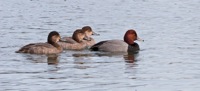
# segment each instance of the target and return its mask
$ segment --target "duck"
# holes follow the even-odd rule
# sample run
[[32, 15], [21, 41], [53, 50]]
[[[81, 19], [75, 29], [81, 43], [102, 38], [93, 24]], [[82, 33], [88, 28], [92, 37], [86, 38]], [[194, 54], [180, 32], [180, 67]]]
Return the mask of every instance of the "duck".
[[56, 31], [51, 31], [48, 36], [47, 38], [47, 42], [43, 43], [31, 43], [24, 46], [17, 51], [15, 52], [18, 53], [23, 53], [38, 54], [57, 54], [62, 52], [62, 48], [61, 47], [58, 43], [58, 42], [60, 39], [61, 38], [59, 33]]
[[95, 40], [90, 36], [95, 35], [101, 35], [96, 33], [95, 33], [90, 26], [85, 26], [81, 28], [83, 29], [81, 30], [85, 33], [86, 37], [86, 40], [85, 38], [83, 42], [85, 42], [86, 43], [88, 47], [90, 47], [96, 43]]
[[65, 37], [61, 39], [58, 43], [63, 49], [68, 50], [81, 50], [86, 48], [87, 46], [88, 45], [84, 42], [82, 41], [85, 39], [87, 39], [85, 33], [81, 30], [83, 29], [79, 29], [75, 30], [72, 36], [73, 37]]
[[95, 44], [95, 40], [90, 36], [95, 35], [100, 35], [96, 33], [95, 33], [90, 26], [85, 26], [80, 29], [75, 30], [72, 36], [73, 37], [63, 37], [59, 43], [62, 47], [64, 49], [76, 50], [80, 50], [88, 48]]
[[135, 42], [134, 41], [136, 40], [143, 41], [145, 40], [140, 39], [137, 35], [136, 31], [133, 29], [129, 29], [129, 31], [128, 29], [124, 35], [124, 40], [120, 40], [116, 39], [110, 40], [101, 41], [97, 43], [92, 46], [91, 46], [90, 50], [92, 51], [96, 51], [111, 52], [138, 52], [140, 49], [139, 45]]

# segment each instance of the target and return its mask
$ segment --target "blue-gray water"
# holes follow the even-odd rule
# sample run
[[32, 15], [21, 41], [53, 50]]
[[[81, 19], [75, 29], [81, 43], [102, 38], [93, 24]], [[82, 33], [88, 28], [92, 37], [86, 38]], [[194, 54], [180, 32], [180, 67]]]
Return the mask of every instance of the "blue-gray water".
[[[200, 14], [200, 0], [115, 0], [0, 0], [0, 64], [0, 91], [57, 91], [61, 90], [68, 91], [148, 91], [199, 91], [200, 87]], [[144, 42], [138, 42], [142, 50], [137, 54], [133, 56], [125, 54], [106, 54], [97, 52], [91, 52], [87, 50], [81, 51], [65, 51], [53, 59], [49, 58], [45, 55], [41, 55], [19, 54], [14, 52], [25, 44], [39, 42], [45, 42], [50, 31], [56, 30], [63, 36], [71, 36], [74, 30], [86, 25], [90, 25], [94, 31], [101, 34], [100, 36], [95, 36], [93, 37], [97, 42], [102, 40], [113, 39], [122, 39], [125, 32], [129, 29], [135, 29], [140, 37], [144, 39]]]

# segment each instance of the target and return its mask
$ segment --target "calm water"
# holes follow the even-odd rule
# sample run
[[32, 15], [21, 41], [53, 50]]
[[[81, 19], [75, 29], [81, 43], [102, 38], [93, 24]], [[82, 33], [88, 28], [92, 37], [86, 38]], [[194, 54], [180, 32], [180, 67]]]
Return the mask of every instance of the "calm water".
[[[172, 0], [92, 0], [10, 0], [0, 0], [0, 57], [0, 91], [14, 91], [18, 90], [23, 91], [57, 91], [61, 90], [68, 91], [151, 91], [199, 91], [200, 87], [200, 15], [200, 0]], [[29, 43], [40, 42], [45, 42], [47, 38], [48, 33], [53, 30], [59, 31], [62, 36], [71, 36], [74, 30], [86, 25], [90, 25], [96, 32], [101, 34], [101, 36], [93, 36], [98, 43], [98, 41], [110, 39], [122, 39], [125, 31], [132, 28], [136, 30], [139, 36], [145, 40], [145, 42], [138, 42], [142, 50], [137, 54], [133, 55], [121, 54], [115, 54], [96, 52], [91, 52], [87, 50], [81, 51], [64, 51], [63, 53], [56, 55], [41, 55], [19, 54], [14, 52], [24, 45]]]

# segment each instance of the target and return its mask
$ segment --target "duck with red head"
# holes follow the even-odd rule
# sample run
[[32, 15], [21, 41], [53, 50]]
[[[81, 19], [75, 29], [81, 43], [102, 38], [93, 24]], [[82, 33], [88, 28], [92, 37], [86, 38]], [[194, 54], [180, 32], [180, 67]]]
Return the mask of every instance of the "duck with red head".
[[32, 43], [24, 46], [17, 51], [15, 52], [18, 53], [23, 53], [38, 54], [56, 54], [62, 52], [62, 48], [58, 44], [57, 42], [60, 40], [60, 36], [58, 32], [54, 31], [53, 31], [51, 32], [50, 32], [48, 36], [47, 41], [46, 43]]
[[138, 40], [142, 40], [140, 39], [139, 39], [135, 30], [131, 29], [127, 31], [124, 36], [124, 41], [122, 40], [108, 40], [99, 42], [91, 47], [90, 49], [93, 51], [97, 51], [112, 52], [136, 52], [140, 50], [138, 49], [140, 49], [138, 44], [135, 42], [133, 41]]

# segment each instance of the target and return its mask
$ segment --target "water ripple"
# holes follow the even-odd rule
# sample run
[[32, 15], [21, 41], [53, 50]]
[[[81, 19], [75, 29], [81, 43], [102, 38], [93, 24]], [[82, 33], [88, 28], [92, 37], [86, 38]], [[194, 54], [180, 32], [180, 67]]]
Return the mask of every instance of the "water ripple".
[[[200, 61], [199, 53], [200, 55], [199, 18], [199, 0], [185, 1], [176, 0], [172, 2], [165, 0], [133, 0], [97, 1], [88, 0], [87, 2], [78, 0], [26, 0], [20, 0], [20, 2], [16, 0], [1, 0], [0, 7], [1, 18], [0, 27], [0, 54], [1, 58], [0, 71], [0, 90], [4, 91], [11, 90], [34, 91], [57, 91], [61, 90], [84, 91], [131, 91], [147, 91], [151, 90], [156, 91], [199, 91], [200, 74]], [[71, 36], [74, 30], [86, 25], [90, 25], [94, 31], [101, 34], [100, 36], [92, 36], [97, 42], [109, 39], [122, 39], [125, 32], [129, 29], [135, 29], [140, 37], [144, 39], [144, 42], [137, 42], [140, 46], [141, 50], [137, 53], [133, 54], [123, 53], [116, 53], [92, 52], [87, 50], [77, 51], [66, 50], [58, 55], [36, 55], [16, 53], [14, 52], [25, 44], [37, 42], [45, 42], [49, 32], [53, 30], [57, 31], [62, 35], [67, 36]]]

